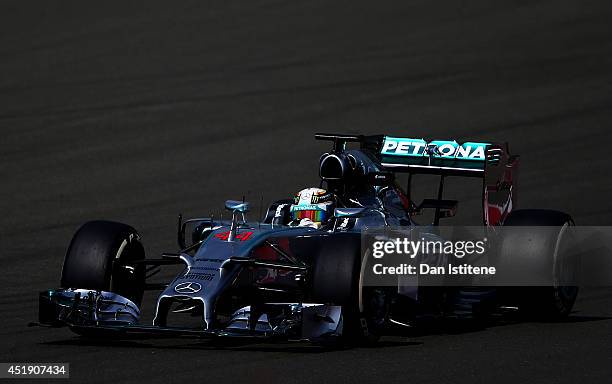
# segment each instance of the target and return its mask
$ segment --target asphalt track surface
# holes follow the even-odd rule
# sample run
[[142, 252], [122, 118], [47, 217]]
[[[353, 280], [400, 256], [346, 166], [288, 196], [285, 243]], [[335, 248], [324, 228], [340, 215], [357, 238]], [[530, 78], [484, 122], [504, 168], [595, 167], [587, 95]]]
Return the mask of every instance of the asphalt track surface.
[[[239, 1], [123, 2], [37, 1], [1, 1], [0, 6], [0, 341], [1, 362], [71, 362], [71, 380], [82, 382], [297, 382], [483, 382], [609, 382], [612, 371], [612, 297], [606, 290], [584, 291], [573, 315], [564, 323], [507, 323], [472, 332], [427, 332], [386, 339], [379, 347], [328, 351], [303, 345], [258, 345], [218, 348], [199, 341], [183, 340], [91, 343], [77, 338], [68, 331], [25, 327], [37, 317], [37, 291], [58, 285], [64, 251], [74, 231], [87, 219], [104, 218], [130, 223], [141, 231], [149, 257], [174, 249], [176, 213], [199, 216], [221, 211], [224, 199], [246, 196], [255, 203], [290, 196], [302, 187], [317, 184], [317, 157], [329, 146], [313, 140], [313, 132], [386, 133], [406, 136], [509, 141], [512, 152], [521, 154], [520, 206], [560, 209], [570, 212], [579, 224], [610, 225], [612, 114], [612, 8], [607, 1], [395, 1]], [[456, 193], [466, 206], [478, 204], [479, 190], [459, 188]], [[478, 213], [467, 208], [459, 212], [467, 220], [478, 220]]]

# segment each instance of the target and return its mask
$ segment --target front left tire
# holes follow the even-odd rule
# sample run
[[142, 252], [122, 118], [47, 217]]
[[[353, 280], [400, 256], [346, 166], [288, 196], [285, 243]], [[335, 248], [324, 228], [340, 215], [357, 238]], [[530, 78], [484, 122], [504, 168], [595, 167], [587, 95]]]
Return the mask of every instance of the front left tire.
[[335, 234], [333, 238], [329, 239], [314, 260], [311, 278], [311, 288], [312, 300], [316, 302], [342, 306], [343, 327], [341, 341], [345, 344], [368, 344], [376, 342], [380, 338], [388, 313], [388, 304], [382, 288], [364, 286], [363, 279], [361, 244], [360, 234]]

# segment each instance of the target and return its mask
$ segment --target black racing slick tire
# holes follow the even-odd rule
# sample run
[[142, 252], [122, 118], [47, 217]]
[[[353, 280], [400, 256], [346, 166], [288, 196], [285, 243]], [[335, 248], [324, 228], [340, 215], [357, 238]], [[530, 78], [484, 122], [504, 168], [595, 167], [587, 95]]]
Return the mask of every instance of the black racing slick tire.
[[324, 246], [314, 260], [311, 281], [311, 299], [316, 302], [342, 306], [342, 315], [343, 321], [341, 343], [346, 344], [356, 343], [360, 344], [376, 342], [380, 336], [382, 319], [386, 319], [386, 311], [380, 317], [381, 309], [371, 303], [380, 303], [375, 287], [363, 287], [362, 282], [363, 273], [362, 268], [361, 240], [359, 234], [347, 234], [338, 234], [326, 241]]
[[108, 221], [90, 221], [81, 226], [73, 237], [66, 254], [61, 277], [61, 287], [67, 288], [101, 290], [116, 293], [140, 305], [144, 291], [145, 279], [145, 265], [133, 262], [144, 259], [144, 249], [140, 241], [140, 236], [135, 229], [125, 224]]
[[530, 260], [527, 266], [530, 270], [545, 274], [553, 283], [549, 286], [538, 286], [516, 287], [510, 289], [512, 299], [518, 306], [521, 313], [527, 318], [543, 320], [558, 320], [567, 316], [571, 311], [578, 294], [578, 286], [558, 283], [560, 281], [577, 281], [576, 274], [579, 269], [580, 260], [574, 255], [565, 251], [572, 240], [572, 235], [568, 228], [574, 225], [572, 218], [567, 214], [559, 211], [547, 210], [526, 209], [513, 211], [505, 221], [503, 226], [547, 227], [541, 230], [508, 231], [501, 243], [500, 253], [510, 260], [520, 254], [523, 260]]

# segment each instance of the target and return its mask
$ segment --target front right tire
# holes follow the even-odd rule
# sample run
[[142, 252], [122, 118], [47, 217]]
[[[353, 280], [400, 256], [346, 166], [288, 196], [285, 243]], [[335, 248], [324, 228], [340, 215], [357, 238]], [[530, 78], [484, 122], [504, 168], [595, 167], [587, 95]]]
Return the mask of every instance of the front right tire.
[[81, 226], [74, 236], [68, 248], [64, 261], [61, 280], [61, 288], [87, 289], [113, 292], [129, 299], [139, 306], [143, 296], [145, 281], [145, 264], [134, 262], [145, 258], [144, 251], [138, 232], [130, 226], [120, 223], [108, 221], [90, 221]]

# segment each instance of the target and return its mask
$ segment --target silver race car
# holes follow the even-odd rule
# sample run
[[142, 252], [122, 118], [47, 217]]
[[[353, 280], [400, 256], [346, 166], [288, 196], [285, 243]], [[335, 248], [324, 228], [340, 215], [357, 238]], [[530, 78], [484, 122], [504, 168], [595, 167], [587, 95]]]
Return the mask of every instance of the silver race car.
[[[474, 177], [482, 180], [482, 223], [486, 229], [504, 226], [554, 226], [560, 228], [573, 224], [569, 215], [554, 211], [515, 209], [518, 156], [511, 156], [506, 144], [413, 139], [380, 135], [368, 136], [317, 134], [316, 139], [332, 141], [332, 149], [320, 157], [318, 186], [301, 190], [293, 199], [279, 200], [271, 205], [261, 222], [250, 222], [247, 218], [249, 203], [243, 200], [228, 200], [224, 207], [231, 212], [231, 220], [201, 218], [178, 221], [178, 251], [151, 258], [145, 256], [139, 233], [132, 226], [110, 221], [91, 221], [84, 224], [75, 234], [68, 248], [63, 267], [60, 288], [40, 292], [39, 324], [50, 327], [67, 326], [78, 334], [120, 338], [168, 336], [271, 338], [315, 341], [372, 341], [396, 327], [413, 326], [423, 317], [475, 317], [483, 311], [497, 311], [501, 308], [519, 308], [553, 317], [561, 317], [569, 313], [577, 294], [576, 286], [531, 287], [528, 296], [497, 287], [419, 287], [397, 280], [397, 284], [365, 284], [363, 231], [374, 228], [419, 228], [434, 233], [441, 220], [455, 215], [457, 201], [444, 199], [444, 182], [449, 177]], [[410, 192], [415, 174], [439, 175], [438, 195], [417, 204], [412, 201]], [[142, 322], [141, 305], [145, 289], [160, 291], [151, 312], [152, 321]], [[168, 265], [181, 265], [183, 270], [168, 282], [154, 284], [151, 277]], [[514, 252], [521, 253], [534, 241], [548, 244], [562, 235], [559, 231], [527, 242], [512, 240]], [[417, 224], [417, 214], [430, 211], [433, 219], [424, 226]], [[407, 174], [407, 189], [400, 188], [396, 175]], [[540, 263], [550, 263], [551, 251], [542, 253]]]

